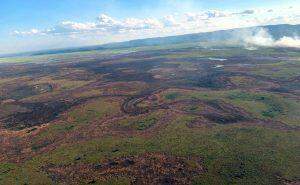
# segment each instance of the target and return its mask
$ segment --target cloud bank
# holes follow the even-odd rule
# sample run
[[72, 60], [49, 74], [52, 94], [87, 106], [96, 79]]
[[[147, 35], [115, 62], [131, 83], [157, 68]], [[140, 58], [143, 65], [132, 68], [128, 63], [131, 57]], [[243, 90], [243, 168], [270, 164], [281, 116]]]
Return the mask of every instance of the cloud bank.
[[254, 26], [268, 24], [275, 24], [284, 23], [295, 24], [300, 23], [300, 15], [288, 14], [284, 10], [262, 9], [251, 9], [238, 12], [231, 12], [227, 11], [213, 10], [198, 12], [168, 15], [160, 18], [146, 18], [142, 19], [134, 18], [126, 18], [122, 20], [118, 20], [102, 13], [95, 21], [91, 22], [64, 21], [50, 28], [42, 30], [36, 28], [26, 31], [17, 30], [13, 32], [14, 35], [23, 36], [46, 35], [65, 35], [92, 34], [96, 35], [117, 34], [124, 33], [141, 35], [146, 34], [146, 36], [150, 33], [172, 33], [179, 34], [197, 32], [203, 32], [242, 27]]

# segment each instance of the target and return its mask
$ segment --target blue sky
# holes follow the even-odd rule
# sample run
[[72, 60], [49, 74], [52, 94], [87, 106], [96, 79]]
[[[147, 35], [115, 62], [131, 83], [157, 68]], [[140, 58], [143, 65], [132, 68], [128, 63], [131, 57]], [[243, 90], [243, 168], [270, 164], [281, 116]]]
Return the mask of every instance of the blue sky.
[[181, 34], [215, 30], [234, 27], [240, 27], [272, 23], [289, 23], [294, 24], [299, 23], [299, 12], [300, 0], [254, 0], [250, 1], [240, 0], [151, 0], [25, 0], [3, 0], [0, 5], [1, 10], [0, 19], [0, 53], [8, 53], [44, 49], [97, 44], [139, 38]]

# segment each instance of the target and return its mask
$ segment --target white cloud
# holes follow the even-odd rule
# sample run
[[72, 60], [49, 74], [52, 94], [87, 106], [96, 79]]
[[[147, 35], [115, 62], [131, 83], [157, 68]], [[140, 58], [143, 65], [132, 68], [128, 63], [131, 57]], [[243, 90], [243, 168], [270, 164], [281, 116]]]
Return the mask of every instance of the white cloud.
[[65, 29], [74, 30], [90, 30], [95, 28], [96, 26], [96, 24], [94, 23], [80, 23], [68, 21], [64, 21], [66, 22], [62, 22], [60, 27]]
[[[98, 36], [104, 36], [107, 38], [119, 38], [119, 41], [129, 39], [173, 35], [200, 32], [215, 31], [215, 30], [236, 28], [270, 24], [280, 24], [284, 23], [291, 24], [300, 24], [300, 15], [296, 11], [292, 11], [288, 8], [273, 9], [251, 9], [233, 12], [216, 10], [212, 10], [194, 13], [188, 13], [168, 15], [160, 18], [146, 18], [142, 19], [138, 18], [126, 18], [122, 20], [116, 19], [104, 14], [102, 14], [93, 22], [64, 21], [50, 28], [42, 30], [34, 29], [27, 31], [15, 31], [13, 35], [26, 36], [44, 35], [47, 36], [71, 36], [74, 38], [86, 37], [87, 35], [100, 40], [105, 38], [103, 37]], [[270, 41], [264, 40], [266, 43]]]
[[162, 21], [164, 25], [165, 26], [167, 27], [180, 26], [180, 24], [175, 18], [173, 15], [167, 15], [169, 16], [165, 16]]
[[120, 22], [104, 14], [101, 14], [98, 18], [99, 23], [97, 24], [100, 26], [114, 26], [120, 24]]
[[42, 33], [47, 34], [70, 34], [79, 32], [83, 32], [93, 30], [96, 28], [96, 24], [94, 23], [80, 23], [69, 21], [65, 21], [63, 22], [51, 29], [46, 30]]
[[121, 24], [123, 29], [134, 30], [152, 29], [162, 28], [163, 26], [163, 25], [160, 21], [156, 19], [152, 19], [150, 18], [144, 19], [128, 18]]
[[227, 17], [231, 16], [231, 13], [223, 11], [213, 10], [214, 11], [209, 11], [203, 13], [205, 14], [202, 14], [208, 18], [206, 19], [217, 18], [223, 17]]
[[232, 13], [226, 12], [225, 11], [211, 10], [212, 11], [208, 11], [197, 13], [186, 13], [185, 16], [186, 20], [189, 22], [201, 21], [206, 20], [218, 18], [228, 17], [232, 16]]
[[32, 29], [28, 31], [14, 31], [13, 33], [16, 35], [34, 35], [42, 33], [38, 30], [36, 29]]
[[[31, 35], [56, 35], [77, 34], [82, 34], [101, 33], [105, 32], [116, 33], [127, 31], [136, 30], [142, 30], [161, 29], [166, 26], [162, 21], [156, 19], [150, 18], [142, 19], [132, 18], [128, 18], [123, 21], [119, 21], [112, 18], [103, 14], [98, 17], [97, 22], [91, 23], [82, 23], [70, 21], [66, 21], [62, 22], [54, 27], [42, 31], [36, 30], [38, 29], [33, 29], [29, 31], [14, 31], [13, 34], [26, 36]], [[172, 26], [176, 25], [170, 17], [168, 17], [169, 25], [167, 26]]]
[[240, 15], [250, 15], [255, 13], [255, 10], [244, 10], [244, 11], [236, 13], [233, 14]]

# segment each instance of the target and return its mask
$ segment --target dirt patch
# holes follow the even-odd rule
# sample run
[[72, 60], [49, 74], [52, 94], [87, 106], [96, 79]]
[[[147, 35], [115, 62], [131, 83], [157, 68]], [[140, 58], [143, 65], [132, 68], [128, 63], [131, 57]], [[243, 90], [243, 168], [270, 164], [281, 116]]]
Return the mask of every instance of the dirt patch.
[[[193, 177], [201, 174], [206, 171], [202, 165], [202, 159], [198, 157], [193, 157], [187, 158], [183, 157], [179, 157], [158, 153], [147, 153], [142, 155], [126, 157], [116, 158], [112, 160], [108, 160], [95, 164], [85, 164], [77, 163], [79, 164], [57, 166], [49, 164], [42, 169], [56, 182], [63, 182], [68, 184], [87, 183], [93, 183], [105, 181], [115, 177], [125, 177], [129, 178], [132, 184], [191, 184]], [[82, 158], [76, 158], [75, 161], [80, 161]]]

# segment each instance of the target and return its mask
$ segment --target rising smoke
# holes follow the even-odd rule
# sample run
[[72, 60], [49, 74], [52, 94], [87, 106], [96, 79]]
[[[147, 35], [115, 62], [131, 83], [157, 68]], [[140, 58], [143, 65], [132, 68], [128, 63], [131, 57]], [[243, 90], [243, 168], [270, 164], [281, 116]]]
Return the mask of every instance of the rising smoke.
[[291, 47], [300, 48], [300, 38], [297, 36], [292, 37], [284, 36], [277, 40], [272, 37], [272, 36], [266, 29], [262, 28], [257, 28], [259, 29], [243, 31], [236, 34], [235, 32], [235, 36], [240, 42], [248, 48], [253, 48], [253, 46], [275, 47]]

